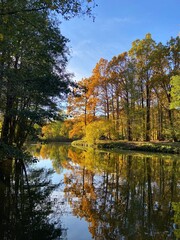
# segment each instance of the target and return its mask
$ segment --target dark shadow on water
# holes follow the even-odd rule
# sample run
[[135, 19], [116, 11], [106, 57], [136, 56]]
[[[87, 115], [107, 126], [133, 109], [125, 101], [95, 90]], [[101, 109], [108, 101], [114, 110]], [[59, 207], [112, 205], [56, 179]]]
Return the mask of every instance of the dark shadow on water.
[[59, 186], [56, 184], [52, 184], [51, 179], [53, 172], [52, 170], [43, 169], [37, 169], [33, 168], [33, 162], [32, 158], [25, 156], [25, 159], [22, 158], [23, 154], [18, 158], [8, 154], [8, 157], [4, 152], [0, 154], [1, 157], [0, 162], [0, 236], [0, 240], [46, 240], [61, 239], [62, 232], [60, 220], [55, 218], [50, 218], [53, 211], [54, 204], [51, 198], [51, 193]]

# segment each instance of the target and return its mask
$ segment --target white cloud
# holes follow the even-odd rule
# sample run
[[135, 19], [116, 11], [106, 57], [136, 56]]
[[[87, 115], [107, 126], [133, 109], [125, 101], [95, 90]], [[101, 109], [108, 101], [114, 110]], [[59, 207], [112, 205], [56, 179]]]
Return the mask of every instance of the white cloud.
[[111, 18], [107, 20], [107, 23], [111, 24], [118, 23], [119, 24], [120, 23], [124, 23], [122, 24], [127, 23], [132, 23], [132, 20], [130, 18], [126, 17], [122, 18], [114, 17], [115, 18]]

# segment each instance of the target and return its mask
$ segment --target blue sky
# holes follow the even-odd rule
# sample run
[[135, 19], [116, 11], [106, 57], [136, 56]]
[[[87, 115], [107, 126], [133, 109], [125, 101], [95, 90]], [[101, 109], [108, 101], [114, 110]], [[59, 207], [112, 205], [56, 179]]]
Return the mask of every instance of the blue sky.
[[143, 39], [147, 33], [151, 33], [153, 39], [157, 42], [163, 42], [164, 44], [172, 37], [178, 36], [180, 32], [180, 0], [103, 0], [96, 0], [97, 6], [93, 11], [96, 18], [94, 22], [87, 17], [75, 18], [68, 21], [63, 20], [60, 26], [62, 34], [70, 40], [68, 45], [71, 52], [71, 57], [67, 69], [69, 72], [73, 72], [75, 76], [74, 80], [80, 80], [85, 77], [90, 77], [93, 69], [100, 58], [104, 58], [108, 60], [112, 60], [112, 57], [130, 49], [133, 41], [137, 39]]

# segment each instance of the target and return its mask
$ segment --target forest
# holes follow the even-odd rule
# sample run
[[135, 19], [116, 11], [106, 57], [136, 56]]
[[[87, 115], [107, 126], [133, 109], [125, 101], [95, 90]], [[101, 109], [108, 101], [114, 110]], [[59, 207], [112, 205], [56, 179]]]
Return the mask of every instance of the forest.
[[179, 55], [180, 49], [180, 37], [172, 38], [164, 45], [161, 43], [157, 43], [152, 39], [151, 34], [146, 34], [144, 39], [138, 39], [133, 42], [130, 50], [113, 57], [110, 61], [101, 58], [92, 71], [92, 75], [88, 78], [84, 78], [76, 83], [76, 85], [68, 96], [67, 111], [68, 118], [62, 123], [57, 122], [47, 125], [42, 128], [43, 135], [47, 138], [56, 138], [59, 134], [71, 138], [84, 139], [88, 142], [93, 143], [100, 139], [139, 141], [144, 141], [157, 140], [162, 141], [166, 140], [171, 141], [179, 141], [180, 137], [180, 129], [179, 125], [180, 117], [180, 74], [179, 76], [180, 59]]
[[180, 137], [179, 119], [180, 95], [180, 75], [179, 71], [180, 59], [179, 55], [180, 49], [180, 36], [173, 37], [165, 44], [155, 42], [149, 33], [142, 39], [138, 39], [133, 42], [131, 49], [117, 55], [108, 60], [102, 57], [92, 70], [92, 75], [88, 78], [84, 78], [78, 81], [73, 81], [72, 74], [68, 73], [67, 66], [69, 51], [67, 44], [69, 40], [61, 33], [57, 16], [61, 15], [64, 19], [68, 20], [76, 16], [83, 15], [93, 17], [92, 10], [96, 5], [93, 1], [49, 1], [35, 1], [31, 2], [22, 0], [17, 2], [9, 1], [0, 4], [0, 87], [0, 121], [1, 143], [21, 148], [27, 140], [44, 139], [84, 139], [92, 144], [101, 139], [116, 140], [141, 141], [160, 140], [179, 141]]
[[[0, 239], [5, 240], [25, 239], [30, 240], [45, 240], [70, 239], [63, 236], [63, 231], [80, 230], [75, 219], [71, 229], [63, 225], [63, 217], [69, 217], [67, 223], [72, 217], [77, 217], [80, 221], [86, 220], [92, 238], [111, 239], [125, 239], [125, 235], [130, 239], [162, 239], [179, 238], [179, 172], [180, 108], [180, 36], [171, 37], [166, 43], [156, 43], [149, 32], [141, 39], [133, 40], [131, 49], [116, 55], [109, 60], [102, 57], [95, 65], [89, 78], [73, 80], [73, 73], [69, 73], [68, 64], [70, 53], [68, 46], [69, 39], [61, 33], [61, 20], [70, 20], [75, 17], [90, 17], [93, 25], [94, 18], [93, 9], [97, 6], [94, 0], [1, 0], [0, 5], [0, 206], [1, 210], [0, 225]], [[177, 150], [165, 152], [174, 154], [158, 154], [123, 151], [118, 151], [90, 148], [83, 150], [65, 142], [76, 140], [81, 140], [93, 146], [101, 142], [126, 142], [149, 143], [154, 140], [159, 144], [177, 145]], [[67, 216], [67, 208], [63, 212], [61, 207], [66, 207], [67, 202], [71, 208], [71, 214]], [[159, 206], [154, 208], [155, 202]]]
[[37, 133], [36, 129], [53, 120], [59, 118], [59, 111], [60, 103], [64, 98], [66, 94], [70, 92], [70, 88], [73, 84], [71, 74], [67, 73], [66, 68], [69, 56], [69, 51], [67, 44], [69, 40], [61, 34], [60, 23], [60, 19], [68, 20], [74, 17], [81, 16], [87, 16], [92, 17], [92, 11], [95, 6], [94, 0], [87, 0], [83, 1], [77, 0], [67, 0], [63, 1], [59, 0], [51, 1], [53, 0], [38, 0], [32, 1], [24, 0], [14, 1], [8, 0], [0, 2], [0, 132], [1, 136], [0, 141], [0, 146], [4, 144], [8, 146], [13, 146], [20, 149], [23, 145], [29, 136], [34, 137]]

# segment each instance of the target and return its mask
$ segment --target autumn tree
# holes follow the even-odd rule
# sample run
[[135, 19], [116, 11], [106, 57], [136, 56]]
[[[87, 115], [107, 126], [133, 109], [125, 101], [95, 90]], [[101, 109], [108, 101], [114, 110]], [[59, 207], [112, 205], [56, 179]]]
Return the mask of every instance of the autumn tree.
[[[178, 53], [180, 50], [180, 42], [179, 37], [175, 38], [171, 38], [166, 45], [159, 43], [154, 50], [152, 56], [152, 63], [154, 74], [153, 72], [152, 83], [153, 90], [156, 95], [157, 100], [158, 104], [158, 127], [159, 131], [158, 138], [162, 139], [164, 135], [168, 136], [169, 134], [174, 140], [178, 140], [177, 139], [175, 128], [177, 127], [175, 117], [175, 112], [170, 108], [172, 99], [171, 94], [171, 84], [170, 82], [172, 77], [179, 74], [180, 59], [179, 58]], [[163, 122], [163, 118], [167, 119], [166, 123]], [[166, 129], [166, 133], [165, 130], [163, 130]]]
[[[173, 77], [180, 74], [180, 54], [179, 56], [180, 48], [180, 38], [179, 36], [175, 38], [171, 38], [167, 43], [168, 51], [169, 69], [168, 76], [169, 82], [171, 81], [171, 77]], [[171, 88], [169, 92], [168, 99], [169, 105], [168, 114], [170, 125], [170, 129], [172, 137], [174, 141], [177, 141], [178, 139], [177, 135], [178, 135], [180, 131], [179, 127], [179, 132], [176, 132], [175, 128], [176, 128], [174, 123], [175, 121], [174, 111], [171, 108], [171, 93], [170, 95], [171, 90]], [[180, 127], [179, 126], [178, 121], [176, 126]]]
[[161, 43], [158, 43], [154, 50], [152, 54], [152, 65], [154, 73], [153, 74], [151, 83], [153, 91], [153, 98], [154, 104], [153, 109], [154, 115], [152, 119], [157, 122], [153, 125], [155, 125], [157, 130], [157, 139], [159, 140], [163, 140], [165, 135], [164, 130], [163, 116], [165, 115], [165, 111], [167, 111], [169, 105], [167, 100], [169, 97], [169, 82], [167, 74], [168, 64], [168, 60], [167, 58], [168, 54], [168, 50], [166, 46]]
[[117, 138], [117, 134], [115, 133], [114, 128], [111, 120], [104, 120], [99, 120], [91, 123], [87, 125], [86, 129], [86, 133], [85, 140], [90, 144], [94, 144], [100, 139], [115, 139]]
[[141, 40], [137, 40], [132, 43], [132, 47], [130, 51], [129, 50], [130, 55], [134, 57], [136, 60], [136, 68], [139, 81], [140, 85], [140, 91], [142, 104], [142, 108], [145, 108], [146, 115], [144, 116], [145, 118], [145, 140], [148, 141], [151, 139], [151, 121], [150, 117], [151, 99], [151, 79], [153, 72], [153, 70], [151, 62], [151, 56], [152, 52], [154, 49], [156, 44], [154, 40], [151, 38], [151, 34], [146, 34], [145, 38]]
[[[108, 77], [110, 96], [111, 96], [110, 100], [111, 106], [111, 111], [112, 117], [115, 122], [115, 128], [117, 132], [119, 132], [120, 118], [120, 108], [122, 109], [121, 101], [122, 95], [122, 87], [123, 75], [125, 71], [125, 63], [126, 53], [122, 53], [116, 57], [116, 56], [112, 58], [112, 59], [108, 64], [107, 70], [109, 78]], [[124, 59], [124, 63], [123, 61]]]
[[97, 98], [96, 98], [93, 86], [91, 86], [91, 77], [89, 78], [85, 78], [78, 82], [77, 85], [69, 96], [68, 99], [68, 113], [72, 119], [74, 123], [73, 129], [70, 132], [70, 137], [75, 136], [76, 136], [79, 131], [80, 134], [80, 131], [83, 137], [85, 133], [86, 132], [84, 132], [87, 125], [89, 123], [95, 120], [96, 118], [96, 110]]
[[[127, 139], [131, 141], [133, 137], [132, 133], [133, 117], [134, 110], [135, 106], [135, 100], [137, 97], [137, 90], [135, 74], [135, 67], [133, 59], [129, 58], [127, 52], [123, 52], [125, 53], [120, 54], [116, 57], [113, 57], [111, 61], [110, 61], [108, 65], [109, 79], [109, 83], [111, 87], [112, 91], [112, 108], [111, 106], [113, 118], [116, 122], [116, 130], [118, 133], [120, 124], [123, 120], [125, 117], [124, 124], [126, 127], [126, 133]], [[122, 119], [121, 121], [120, 123], [120, 119]]]
[[0, 20], [1, 24], [0, 31], [0, 85], [1, 83], [0, 98], [1, 102], [0, 111], [3, 117], [3, 121], [1, 135], [1, 140], [10, 145], [14, 143], [19, 147], [21, 147], [28, 135], [32, 130], [34, 123], [42, 125], [45, 120], [54, 118], [57, 112], [57, 98], [62, 99], [64, 95], [69, 92], [70, 79], [65, 69], [66, 69], [68, 50], [66, 46], [67, 40], [61, 33], [59, 28], [55, 22], [53, 12], [59, 14], [66, 19], [83, 14], [91, 15], [91, 11], [94, 6], [94, 1], [63, 1], [59, 0], [55, 1], [27, 1], [21, 0], [19, 1], [8, 1], [0, 3]]
[[179, 76], [179, 53], [180, 44], [179, 37], [170, 39], [165, 46], [161, 43], [156, 44], [149, 33], [143, 39], [134, 41], [130, 50], [113, 57], [110, 61], [101, 58], [92, 71], [92, 76], [79, 82], [78, 88], [74, 89], [74, 94], [69, 99], [69, 110], [73, 117], [73, 121], [76, 121], [73, 129], [71, 133], [74, 134], [80, 133], [79, 137], [85, 137], [85, 128], [92, 122], [105, 119], [111, 122], [112, 127], [111, 132], [116, 132], [116, 139], [139, 140], [147, 140], [145, 141], [156, 140], [172, 139], [176, 142], [179, 138], [179, 127], [178, 125], [179, 113], [178, 109], [172, 109], [172, 101], [178, 100], [178, 84], [179, 78], [174, 76]]
[[180, 107], [180, 77], [179, 75], [175, 75], [177, 76], [172, 77], [170, 82], [171, 86], [171, 93], [170, 91], [171, 97], [171, 101], [170, 108], [173, 109], [178, 109], [179, 111]]
[[92, 76], [94, 83], [95, 88], [98, 89], [99, 104], [101, 107], [100, 113], [101, 111], [102, 115], [104, 115], [106, 119], [110, 119], [110, 102], [109, 97], [110, 99], [109, 91], [108, 74], [107, 75], [108, 60], [101, 58], [92, 71]]

